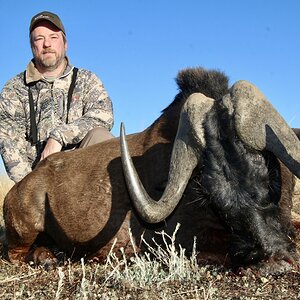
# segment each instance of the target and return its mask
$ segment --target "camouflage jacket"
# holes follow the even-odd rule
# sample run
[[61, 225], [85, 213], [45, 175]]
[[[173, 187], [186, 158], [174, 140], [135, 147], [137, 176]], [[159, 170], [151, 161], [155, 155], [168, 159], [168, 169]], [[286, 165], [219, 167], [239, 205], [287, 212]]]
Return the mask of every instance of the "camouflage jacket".
[[64, 148], [79, 143], [84, 137], [88, 131], [95, 127], [104, 127], [111, 131], [113, 124], [113, 116], [112, 103], [99, 78], [91, 72], [83, 69], [78, 70], [77, 78], [68, 114], [68, 123], [66, 123], [67, 115], [67, 103], [68, 93], [73, 73], [73, 67], [68, 63], [63, 75], [51, 82], [45, 80], [35, 67], [32, 61], [28, 65], [26, 71], [26, 78], [23, 72], [19, 74], [7, 82], [2, 91], [0, 97], [0, 150], [5, 167], [9, 176], [13, 181], [17, 182], [33, 169], [35, 161], [41, 152], [29, 141], [30, 131], [30, 112], [28, 92], [28, 84], [31, 84], [31, 90], [33, 98], [36, 119], [38, 144], [43, 144], [50, 137], [58, 141]]

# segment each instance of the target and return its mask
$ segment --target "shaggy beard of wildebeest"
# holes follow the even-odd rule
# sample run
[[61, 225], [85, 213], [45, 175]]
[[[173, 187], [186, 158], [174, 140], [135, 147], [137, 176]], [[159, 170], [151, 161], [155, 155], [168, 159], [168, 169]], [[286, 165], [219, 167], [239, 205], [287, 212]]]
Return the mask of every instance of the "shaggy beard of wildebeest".
[[296, 135], [259, 91], [250, 83], [243, 81], [237, 82], [229, 90], [227, 77], [219, 71], [208, 71], [202, 68], [191, 68], [179, 72], [177, 79], [180, 91], [173, 101], [153, 124], [142, 132], [126, 136], [122, 127], [121, 138], [112, 139], [84, 149], [52, 155], [39, 163], [35, 170], [14, 186], [5, 198], [4, 211], [7, 257], [12, 262], [33, 261], [37, 264], [56, 264], [55, 248], [76, 259], [83, 256], [105, 259], [113, 244], [118, 249], [123, 247], [128, 255], [133, 253], [129, 231], [131, 230], [136, 249], [144, 250], [140, 240], [142, 234], [147, 243], [151, 243], [156, 231], [163, 230], [172, 235], [177, 223], [182, 224], [175, 241], [189, 251], [193, 246], [193, 236], [197, 237], [198, 260], [226, 263], [230, 266], [242, 266], [260, 263], [262, 269], [272, 272], [282, 272], [291, 268], [298, 259], [295, 249], [294, 230], [291, 220], [291, 212], [294, 181], [293, 173], [299, 177], [300, 145]]

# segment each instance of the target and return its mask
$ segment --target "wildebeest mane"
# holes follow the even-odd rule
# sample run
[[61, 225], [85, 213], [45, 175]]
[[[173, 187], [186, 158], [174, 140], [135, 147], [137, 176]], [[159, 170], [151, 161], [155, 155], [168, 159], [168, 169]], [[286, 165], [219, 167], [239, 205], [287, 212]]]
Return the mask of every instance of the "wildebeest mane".
[[179, 93], [175, 97], [174, 101], [166, 108], [162, 111], [165, 112], [175, 106], [177, 106], [180, 102], [181, 106], [187, 98], [193, 93], [201, 93], [208, 97], [218, 100], [223, 96], [228, 93], [228, 86], [229, 78], [223, 72], [216, 70], [207, 70], [201, 67], [195, 68], [188, 68], [180, 71], [175, 79], [179, 89]]
[[187, 68], [178, 72], [176, 79], [175, 79], [179, 89], [179, 93], [175, 97], [172, 103], [163, 110], [161, 116], [152, 124], [152, 128], [159, 124], [158, 128], [160, 128], [160, 134], [166, 138], [171, 139], [176, 135], [172, 134], [177, 131], [179, 118], [182, 106], [190, 95], [194, 93], [201, 93], [208, 97], [218, 100], [222, 98], [229, 90], [228, 83], [229, 79], [223, 72], [216, 70], [210, 70], [200, 67], [196, 67], [194, 68]]

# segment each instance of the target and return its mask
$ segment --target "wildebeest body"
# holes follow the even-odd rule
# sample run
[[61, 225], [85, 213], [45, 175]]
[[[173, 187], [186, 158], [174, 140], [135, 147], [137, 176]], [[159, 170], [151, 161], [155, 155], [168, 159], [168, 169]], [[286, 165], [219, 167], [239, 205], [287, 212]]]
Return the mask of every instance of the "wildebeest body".
[[[122, 173], [119, 150], [119, 142], [117, 138], [88, 148], [67, 153], [53, 155], [41, 162], [37, 169], [18, 184], [13, 187], [5, 201], [5, 215], [7, 227], [8, 244], [12, 247], [18, 245], [25, 249], [24, 253], [18, 251], [18, 254], [28, 255], [26, 247], [32, 247], [39, 233], [48, 236], [41, 242], [51, 245], [53, 241], [59, 248], [74, 257], [98, 252], [97, 256], [106, 257], [116, 237], [118, 241], [115, 248], [129, 246], [129, 225], [138, 242], [141, 235], [145, 229], [149, 228], [150, 233], [145, 233], [145, 238], [154, 234], [153, 229], [159, 229], [163, 225], [150, 225], [136, 218], [129, 199]], [[154, 198], [160, 196], [168, 175], [168, 164], [172, 147], [171, 142], [163, 138], [153, 146], [148, 132], [138, 136], [134, 135], [129, 136], [129, 142], [134, 141], [131, 151], [136, 157], [135, 161], [143, 182]], [[184, 246], [192, 248], [193, 236], [199, 233], [197, 224], [194, 219], [195, 207], [199, 206], [199, 202], [188, 205], [187, 201], [193, 202], [194, 198], [189, 196], [189, 200], [182, 202], [181, 207], [167, 223], [167, 232], [172, 233], [177, 222], [183, 224], [178, 234], [178, 241]], [[140, 142], [139, 137], [147, 133], [147, 145], [137, 146]], [[85, 160], [78, 159], [83, 154]], [[105, 156], [101, 153], [111, 154]], [[191, 191], [197, 197], [197, 193]], [[11, 259], [15, 259], [12, 254]]]
[[[279, 166], [277, 159], [269, 152], [264, 153], [248, 149], [234, 134], [226, 109], [221, 107], [220, 99], [228, 92], [228, 78], [219, 72], [207, 72], [200, 69], [191, 69], [180, 73], [177, 81], [181, 90], [171, 105], [164, 110], [162, 116], [144, 131], [127, 137], [130, 152], [139, 175], [149, 195], [158, 200], [161, 196], [168, 180], [170, 160], [182, 108], [186, 100], [192, 93], [200, 92], [211, 98], [216, 99], [217, 115], [209, 114], [204, 126], [208, 144], [201, 162], [192, 174], [183, 196], [175, 211], [165, 221], [158, 224], [147, 224], [138, 216], [132, 206], [124, 179], [120, 156], [119, 139], [114, 139], [83, 149], [79, 149], [72, 152], [55, 154], [40, 162], [36, 169], [13, 187], [5, 199], [4, 214], [7, 233], [8, 258], [12, 261], [27, 261], [32, 259], [43, 264], [54, 256], [48, 251], [55, 245], [72, 257], [95, 256], [104, 259], [117, 238], [116, 248], [124, 247], [126, 252], [133, 252], [128, 232], [130, 227], [137, 246], [139, 248], [141, 233], [150, 242], [155, 230], [163, 229], [171, 235], [177, 223], [182, 224], [177, 236], [177, 243], [191, 251], [194, 237], [197, 236], [197, 245], [201, 255], [205, 257], [206, 253], [227, 255], [228, 250], [236, 264], [251, 263], [276, 253], [289, 258], [294, 253], [294, 246], [289, 237], [293, 235], [290, 214], [293, 185], [293, 176], [284, 165]], [[257, 226], [255, 222], [261, 218], [268, 221]]]

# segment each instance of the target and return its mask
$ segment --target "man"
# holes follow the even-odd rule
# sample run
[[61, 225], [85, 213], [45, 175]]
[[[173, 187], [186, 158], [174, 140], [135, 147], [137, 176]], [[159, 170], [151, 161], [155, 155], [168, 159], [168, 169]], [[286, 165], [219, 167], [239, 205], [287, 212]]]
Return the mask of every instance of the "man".
[[113, 113], [111, 101], [106, 92], [100, 79], [90, 71], [74, 68], [70, 63], [66, 55], [67, 43], [65, 29], [60, 19], [56, 14], [49, 12], [41, 12], [33, 17], [30, 24], [30, 41], [33, 57], [27, 66], [26, 71], [19, 74], [6, 83], [0, 96], [0, 150], [7, 173], [13, 181], [18, 182], [35, 167], [36, 163], [53, 153], [64, 150], [87, 146], [113, 137], [110, 131], [113, 125]]

